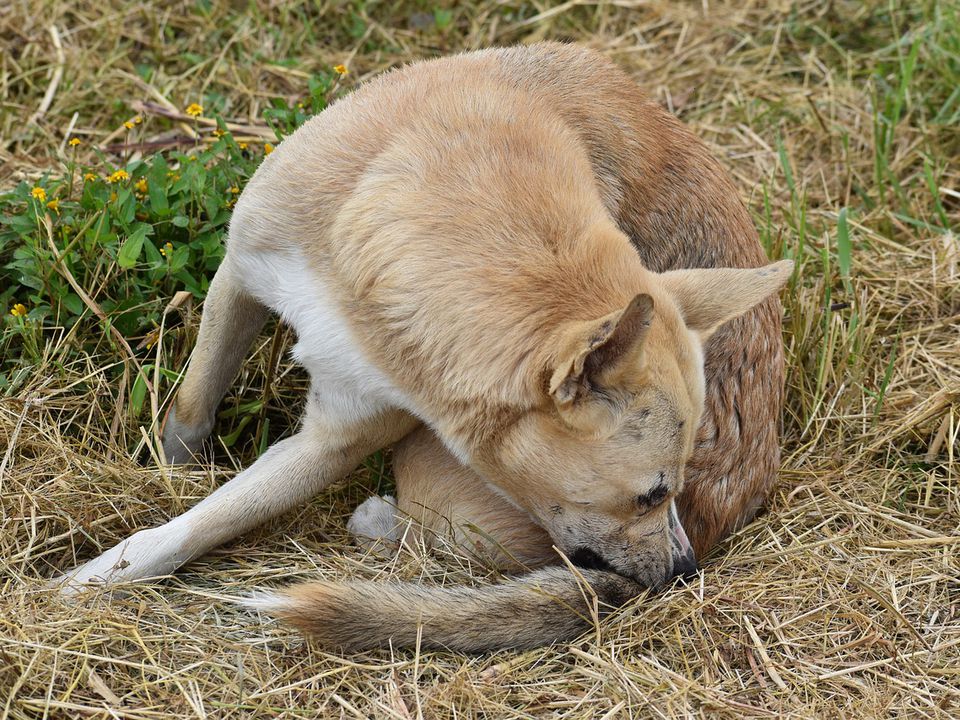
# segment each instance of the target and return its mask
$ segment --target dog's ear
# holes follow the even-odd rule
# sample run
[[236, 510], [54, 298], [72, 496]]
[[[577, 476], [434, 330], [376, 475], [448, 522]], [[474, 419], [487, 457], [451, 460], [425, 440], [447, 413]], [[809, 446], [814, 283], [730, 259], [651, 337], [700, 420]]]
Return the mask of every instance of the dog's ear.
[[638, 294], [624, 309], [616, 311], [598, 320], [576, 323], [567, 328], [562, 338], [549, 385], [549, 393], [565, 421], [573, 427], [586, 431], [601, 433], [615, 421], [623, 408], [618, 407], [615, 386], [617, 373], [630, 364], [639, 362], [640, 350], [653, 316], [654, 302], [649, 294]]
[[698, 333], [703, 342], [723, 323], [744, 313], [783, 287], [792, 273], [794, 265], [791, 260], [782, 260], [759, 268], [745, 269], [726, 268], [677, 270], [663, 273], [658, 276], [663, 288], [672, 295], [678, 306], [687, 326]]

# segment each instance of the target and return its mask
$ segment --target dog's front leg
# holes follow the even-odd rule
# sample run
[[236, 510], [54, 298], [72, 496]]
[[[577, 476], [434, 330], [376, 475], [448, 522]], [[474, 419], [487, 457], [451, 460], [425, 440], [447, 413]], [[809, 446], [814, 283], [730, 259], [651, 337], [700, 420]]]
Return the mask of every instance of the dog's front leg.
[[309, 410], [303, 428], [299, 433], [274, 445], [254, 463], [187, 512], [161, 526], [140, 531], [89, 562], [55, 579], [65, 593], [72, 595], [88, 583], [108, 584], [166, 575], [213, 548], [306, 501], [331, 482], [347, 474], [368, 454], [404, 436], [417, 422], [400, 411], [387, 411], [351, 427], [333, 426]]

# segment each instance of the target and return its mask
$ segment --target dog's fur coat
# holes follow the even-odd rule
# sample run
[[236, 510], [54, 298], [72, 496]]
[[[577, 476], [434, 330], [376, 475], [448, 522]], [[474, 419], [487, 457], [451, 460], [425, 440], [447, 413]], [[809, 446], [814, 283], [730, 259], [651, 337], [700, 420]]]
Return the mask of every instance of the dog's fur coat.
[[[235, 208], [226, 258], [210, 286], [196, 352], [164, 430], [164, 450], [171, 462], [188, 459], [212, 429], [215, 409], [270, 307], [297, 330], [296, 356], [313, 378], [303, 427], [190, 511], [159, 528], [143, 531], [66, 576], [68, 588], [96, 578], [112, 582], [168, 573], [208, 549], [305, 500], [352, 469], [366, 454], [408, 435], [423, 420], [434, 433], [421, 441], [467, 474], [460, 476], [532, 518], [565, 553], [629, 577], [598, 569], [584, 571], [603, 603], [615, 604], [692, 567], [692, 554], [673, 501], [698, 553], [753, 516], [770, 487], [778, 462], [777, 431], [782, 380], [779, 310], [774, 294], [790, 275], [789, 262], [767, 266], [747, 213], [727, 176], [703, 145], [601, 56], [581, 48], [547, 43], [525, 48], [483, 51], [407, 67], [374, 80], [303, 126], [264, 161]], [[472, 650], [549, 642], [583, 629], [584, 594], [567, 570], [548, 568], [496, 589], [456, 591], [382, 585], [314, 583], [259, 603], [335, 645], [354, 646], [414, 641], [422, 622], [424, 644]], [[726, 266], [756, 270], [674, 270]]]

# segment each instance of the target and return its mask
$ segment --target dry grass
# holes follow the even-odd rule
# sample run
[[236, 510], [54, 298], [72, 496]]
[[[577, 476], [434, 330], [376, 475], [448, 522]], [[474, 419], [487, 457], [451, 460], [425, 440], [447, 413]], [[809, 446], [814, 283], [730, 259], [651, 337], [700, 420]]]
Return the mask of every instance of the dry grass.
[[[776, 3], [772, 9], [711, 3], [621, 2], [526, 6], [485, 1], [455, 11], [450, 27], [418, 29], [420, 3], [251, 3], [244, 12], [205, 2], [14, 2], [0, 8], [0, 184], [60, 167], [67, 129], [103, 143], [132, 112], [133, 101], [165, 99], [178, 108], [200, 97], [237, 121], [254, 122], [271, 95], [302, 95], [307, 73], [328, 63], [347, 62], [354, 81], [401, 61], [460, 48], [549, 37], [581, 40], [605, 50], [709, 141], [733, 172], [771, 252], [797, 256], [803, 273], [787, 297], [788, 399], [783, 477], [766, 513], [711, 556], [699, 583], [627, 607], [576, 645], [483, 657], [403, 652], [344, 657], [323, 653], [282, 626], [265, 624], [221, 600], [244, 589], [303, 577], [423, 577], [425, 582], [486, 582], [492, 574], [450, 554], [377, 561], [350, 548], [343, 523], [354, 504], [384, 483], [378, 459], [304, 508], [194, 563], [171, 580], [134, 588], [124, 597], [67, 606], [45, 589], [42, 579], [184, 509], [250, 459], [252, 450], [222, 451], [209, 472], [161, 471], [144, 457], [148, 428], [130, 418], [116, 370], [124, 355], [104, 341], [96, 353], [77, 355], [74, 335], [49, 328], [38, 356], [24, 363], [17, 393], [0, 401], [0, 717], [379, 717], [956, 717], [960, 712], [960, 465], [960, 245], [948, 227], [960, 218], [956, 96], [960, 43], [949, 3]], [[271, 407], [275, 425], [293, 422], [300, 375], [281, 362]], [[270, 362], [271, 338], [265, 336], [226, 405], [260, 391]], [[180, 368], [197, 327], [193, 314], [160, 360]], [[912, 40], [922, 38], [915, 70], [908, 67]], [[26, 122], [54, 86], [36, 125]], [[847, 245], [837, 216], [848, 207]], [[60, 57], [48, 27], [58, 28]]]

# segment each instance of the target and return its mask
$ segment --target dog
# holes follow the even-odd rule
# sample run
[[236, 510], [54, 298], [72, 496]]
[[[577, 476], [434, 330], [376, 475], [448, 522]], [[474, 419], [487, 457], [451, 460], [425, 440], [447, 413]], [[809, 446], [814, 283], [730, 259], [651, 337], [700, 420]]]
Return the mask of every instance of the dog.
[[365, 456], [409, 436], [399, 451], [399, 498], [410, 507], [436, 505], [429, 488], [449, 499], [469, 485], [477, 498], [462, 509], [469, 517], [488, 506], [529, 540], [538, 536], [532, 564], [548, 566], [497, 587], [454, 590], [374, 583], [311, 583], [248, 601], [307, 630], [328, 645], [349, 648], [418, 642], [467, 651], [537, 645], [574, 636], [584, 629], [584, 594], [577, 578], [548, 553], [553, 545], [577, 565], [603, 605], [614, 605], [696, 570], [695, 554], [754, 515], [775, 475], [782, 364], [777, 292], [793, 273], [789, 260], [768, 264], [736, 189], [703, 144], [601, 55], [581, 47], [543, 42], [529, 47], [485, 50], [411, 65], [374, 79], [303, 125], [267, 156], [237, 201], [229, 227], [227, 250], [205, 300], [197, 346], [162, 432], [166, 461], [189, 462], [213, 428], [216, 408], [271, 310], [296, 330], [295, 359], [309, 371], [311, 383], [301, 428], [194, 507], [160, 527], [143, 530], [59, 579], [68, 593], [91, 582], [112, 584], [169, 574], [194, 558], [308, 499], [352, 470]]

